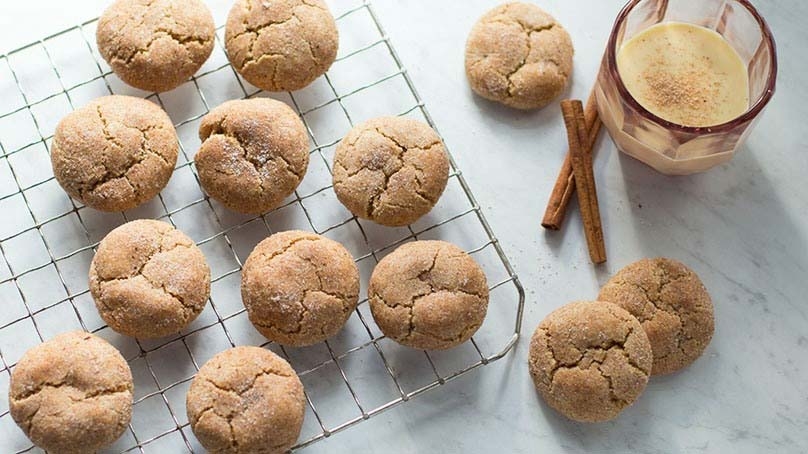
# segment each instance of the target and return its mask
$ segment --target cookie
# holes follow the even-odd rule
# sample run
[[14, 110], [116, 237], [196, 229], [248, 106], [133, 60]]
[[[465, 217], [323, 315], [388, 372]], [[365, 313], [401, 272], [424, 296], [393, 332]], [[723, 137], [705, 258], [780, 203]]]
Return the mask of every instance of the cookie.
[[216, 454], [260, 453], [279, 454], [287, 452], [295, 443], [300, 433], [304, 417], [305, 404], [303, 386], [295, 372], [287, 362], [269, 350], [251, 346], [240, 346], [223, 351], [204, 364], [192, 381], [186, 399], [187, 416], [192, 430], [199, 441], [208, 452]]
[[636, 318], [618, 306], [610, 303], [585, 301], [570, 303], [550, 313], [539, 325], [534, 333], [530, 343], [528, 365], [535, 386], [547, 404], [570, 419], [583, 422], [599, 422], [612, 419], [635, 401], [646, 387], [651, 370], [652, 356], [649, 340]]
[[381, 260], [372, 273], [368, 291], [370, 308], [376, 324], [387, 337], [405, 346], [430, 350], [451, 348], [468, 340], [482, 324], [487, 311], [489, 291], [485, 274], [476, 262], [470, 256], [453, 244], [441, 241], [416, 241], [402, 245]]
[[711, 299], [706, 289], [696, 274], [681, 262], [666, 258], [642, 259], [623, 268], [604, 285], [599, 294], [598, 299], [616, 304], [629, 312], [639, 320], [650, 341], [654, 356], [652, 371], [653, 375], [669, 374], [687, 366], [700, 357], [711, 340], [714, 330], [714, 317]]
[[333, 166], [333, 184], [336, 195], [342, 204], [356, 216], [388, 226], [403, 226], [414, 222], [433, 208], [446, 186], [448, 180], [449, 162], [445, 148], [438, 134], [426, 124], [406, 117], [382, 117], [367, 121], [353, 128], [337, 146]]
[[309, 161], [309, 142], [305, 126], [295, 112], [283, 102], [265, 98], [228, 101], [210, 111], [201, 121], [199, 134], [202, 144], [195, 158], [195, 163], [201, 184], [207, 193], [230, 209], [243, 213], [263, 213], [276, 207], [295, 190], [305, 175]]
[[237, 0], [230, 11], [226, 24], [225, 43], [228, 57], [233, 67], [252, 85], [267, 91], [293, 91], [305, 87], [327, 71], [336, 58], [339, 38], [335, 21], [323, 0], [278, 0], [270, 2], [257, 0]]
[[359, 271], [351, 255], [341, 244], [317, 234], [301, 231], [287, 231], [274, 234], [259, 243], [246, 260], [242, 272], [241, 294], [249, 319], [259, 332], [269, 339], [284, 345], [307, 346], [324, 340], [336, 334], [343, 326], [357, 305], [359, 290]]
[[9, 409], [12, 418], [37, 447], [50, 452], [64, 454], [82, 454], [96, 451], [111, 444], [123, 434], [131, 419], [133, 400], [133, 379], [129, 366], [119, 352], [105, 340], [84, 331], [74, 331], [61, 334], [27, 351], [12, 370], [9, 388]]
[[117, 76], [129, 85], [139, 89], [158, 92], [167, 91], [177, 87], [190, 78], [203, 65], [213, 50], [215, 33], [213, 17], [205, 4], [199, 0], [117, 0], [106, 9], [98, 21], [96, 35], [98, 50]]
[[175, 166], [178, 152], [178, 143], [175, 130], [167, 114], [155, 104], [140, 98], [113, 95], [99, 98], [65, 116], [57, 125], [51, 147], [51, 160], [54, 174], [57, 181], [69, 196], [93, 208], [104, 211], [122, 211], [134, 208], [153, 198], [167, 185]]
[[525, 3], [515, 2], [501, 5], [488, 12], [473, 26], [467, 41], [465, 55], [465, 67], [468, 81], [473, 91], [484, 98], [518, 109], [534, 109], [544, 107], [561, 94], [567, 86], [572, 70], [573, 45], [569, 34], [553, 17], [534, 5]]
[[152, 338], [166, 336], [177, 332], [189, 325], [202, 311], [210, 293], [210, 270], [201, 251], [188, 236], [165, 222], [150, 220], [135, 220], [122, 225], [113, 230], [100, 242], [89, 271], [90, 290], [101, 318], [116, 332], [138, 338]]

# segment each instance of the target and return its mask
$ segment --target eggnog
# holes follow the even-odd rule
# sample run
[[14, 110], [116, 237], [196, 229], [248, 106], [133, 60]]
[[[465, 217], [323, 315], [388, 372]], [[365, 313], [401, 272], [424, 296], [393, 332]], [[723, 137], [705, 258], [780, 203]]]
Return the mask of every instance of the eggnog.
[[631, 95], [641, 105], [656, 116], [676, 124], [695, 127], [706, 127], [725, 123], [743, 114], [749, 107], [749, 85], [746, 67], [733, 47], [717, 32], [697, 25], [678, 22], [664, 22], [645, 29], [624, 43], [617, 53], [617, 66], [621, 79]]

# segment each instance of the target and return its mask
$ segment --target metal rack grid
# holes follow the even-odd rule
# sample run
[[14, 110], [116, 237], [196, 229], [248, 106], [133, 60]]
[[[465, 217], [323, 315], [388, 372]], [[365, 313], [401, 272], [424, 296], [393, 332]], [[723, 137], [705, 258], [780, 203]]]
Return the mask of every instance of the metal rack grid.
[[[9, 101], [0, 110], [0, 182], [14, 181], [8, 188], [0, 188], [0, 241], [0, 303], [0, 387], [7, 386], [10, 373], [24, 350], [72, 326], [99, 334], [120, 348], [136, 377], [134, 416], [127, 433], [110, 450], [120, 452], [158, 452], [170, 445], [193, 452], [200, 450], [184, 416], [184, 392], [203, 360], [199, 358], [239, 344], [265, 345], [290, 361], [306, 386], [307, 416], [297, 448], [305, 447], [506, 355], [519, 337], [525, 292], [451, 155], [450, 186], [459, 194], [449, 203], [440, 202], [425, 221], [400, 229], [382, 229], [354, 217], [331, 198], [329, 154], [340, 138], [323, 139], [315, 117], [342, 115], [348, 128], [358, 121], [351, 101], [394, 80], [404, 85], [385, 87], [385, 94], [406, 92], [414, 104], [396, 113], [417, 116], [435, 126], [368, 0], [336, 14], [341, 37], [358, 29], [356, 22], [364, 21], [375, 37], [339, 55], [335, 65], [350, 60], [349, 73], [363, 70], [359, 57], [371, 53], [365, 69], [383, 67], [380, 54], [391, 60], [392, 72], [352, 87], [338, 81], [333, 68], [315, 83], [321, 86], [314, 96], [305, 93], [267, 94], [246, 83], [224, 59], [217, 64], [214, 57], [181, 89], [197, 93], [201, 111], [179, 118], [170, 94], [137, 93], [168, 110], [179, 133], [181, 156], [169, 186], [146, 207], [119, 214], [99, 213], [67, 198], [56, 184], [46, 160], [54, 122], [44, 119], [42, 111], [53, 111], [54, 101], [64, 102], [68, 111], [79, 105], [80, 91], [89, 86], [101, 87], [98, 95], [134, 92], [119, 81], [99, 56], [91, 38], [96, 18], [0, 56], [0, 69], [11, 77], [0, 76], [0, 96]], [[300, 226], [353, 243], [355, 260], [365, 272], [402, 242], [432, 237], [458, 242], [482, 264], [488, 276], [502, 275], [491, 286], [489, 317], [472, 340], [449, 352], [413, 352], [388, 341], [374, 325], [364, 297], [340, 336], [308, 349], [288, 349], [265, 341], [247, 325], [244, 309], [222, 294], [237, 288], [243, 257], [255, 243], [271, 232]], [[212, 263], [212, 297], [201, 317], [179, 335], [152, 341], [130, 340], [111, 331], [95, 314], [86, 281], [86, 268], [101, 237], [119, 224], [140, 217], [162, 219], [191, 234]], [[212, 99], [229, 95], [218, 80], [210, 92], [206, 78], [217, 74], [229, 77], [239, 97], [272, 96], [285, 100], [301, 115], [313, 144], [311, 154], [320, 158], [320, 173], [310, 169], [300, 188], [279, 208], [260, 216], [241, 216], [228, 212], [202, 193], [192, 159], [193, 139], [183, 138], [182, 130], [191, 131], [211, 107]], [[92, 75], [67, 76], [50, 44], [67, 37], [91, 57]], [[13, 425], [5, 400], [0, 403], [0, 452], [27, 452], [36, 450]], [[27, 53], [40, 50], [56, 82], [50, 89], [30, 88], [25, 72]], [[345, 219], [319, 219], [326, 201]], [[171, 370], [177, 355], [187, 355], [191, 369]], [[30, 142], [17, 137], [27, 121], [34, 127]], [[222, 27], [218, 28], [215, 53], [223, 56]], [[348, 398], [333, 398], [333, 389], [347, 390]], [[375, 105], [380, 97], [371, 93], [372, 102], [359, 100], [359, 106]], [[222, 341], [202, 354], [212, 337]], [[376, 397], [382, 379], [389, 393]], [[171, 184], [183, 174], [185, 183]], [[162, 418], [166, 424], [145, 424]], [[366, 366], [380, 360], [371, 371]], [[374, 391], [366, 395], [362, 385]], [[46, 76], [40, 71], [33, 80]]]

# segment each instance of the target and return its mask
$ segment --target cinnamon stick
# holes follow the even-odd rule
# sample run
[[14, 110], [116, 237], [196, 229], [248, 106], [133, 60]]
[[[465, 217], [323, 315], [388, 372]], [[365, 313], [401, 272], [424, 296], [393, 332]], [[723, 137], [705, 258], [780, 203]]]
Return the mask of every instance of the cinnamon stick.
[[[559, 230], [563, 222], [568, 204], [575, 190], [575, 184], [569, 151], [565, 158], [551, 194], [542, 222], [542, 227], [552, 230]], [[584, 114], [587, 136], [583, 147], [585, 152], [591, 154], [602, 124], [598, 115], [596, 95], [595, 97], [594, 87], [588, 98]]]
[[566, 128], [570, 151], [570, 157], [582, 220], [590, 257], [593, 263], [598, 264], [606, 261], [605, 247], [599, 209], [594, 175], [592, 153], [585, 152], [584, 145], [589, 136], [586, 127], [582, 103], [578, 100], [566, 100], [561, 102], [561, 108]]

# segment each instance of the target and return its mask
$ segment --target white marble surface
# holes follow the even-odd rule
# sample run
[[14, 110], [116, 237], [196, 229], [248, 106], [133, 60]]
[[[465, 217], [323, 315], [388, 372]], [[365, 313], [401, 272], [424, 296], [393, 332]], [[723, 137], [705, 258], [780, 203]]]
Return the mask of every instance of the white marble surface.
[[[778, 44], [780, 67], [777, 93], [746, 147], [732, 162], [699, 176], [668, 178], [617, 152], [607, 137], [598, 146], [596, 171], [610, 262], [598, 271], [589, 264], [577, 214], [570, 215], [562, 232], [545, 234], [538, 223], [561, 160], [565, 140], [557, 106], [529, 114], [509, 110], [474, 97], [464, 81], [463, 50], [466, 34], [477, 17], [497, 2], [480, 0], [443, 2], [376, 0], [375, 5], [388, 32], [526, 288], [527, 298], [522, 341], [509, 357], [316, 445], [302, 452], [391, 452], [511, 452], [805, 452], [808, 448], [808, 299], [808, 153], [808, 136], [803, 120], [808, 116], [804, 50], [808, 34], [803, 22], [808, 15], [808, 4], [797, 0], [755, 1], [771, 25]], [[712, 294], [716, 308], [716, 334], [704, 357], [679, 374], [653, 379], [639, 401], [613, 422], [588, 426], [569, 422], [542, 404], [533, 390], [525, 363], [529, 337], [536, 324], [551, 310], [571, 300], [592, 298], [610, 273], [639, 258], [662, 255], [680, 259], [697, 271]], [[574, 81], [567, 95], [581, 99], [587, 95], [612, 20], [623, 2], [619, 0], [546, 0], [540, 3], [569, 29], [576, 47]], [[106, 0], [12, 2], [4, 0], [0, 6], [0, 50], [8, 50], [98, 14]]]

